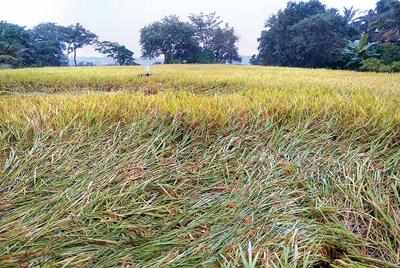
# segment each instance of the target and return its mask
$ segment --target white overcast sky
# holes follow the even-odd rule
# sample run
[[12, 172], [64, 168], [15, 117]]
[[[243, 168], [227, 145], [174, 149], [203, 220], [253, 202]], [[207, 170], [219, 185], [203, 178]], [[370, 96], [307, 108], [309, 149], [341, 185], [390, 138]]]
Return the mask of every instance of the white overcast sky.
[[[251, 55], [255, 53], [257, 48], [257, 39], [267, 18], [280, 9], [286, 6], [287, 0], [249, 0], [245, 1], [239, 0], [0, 0], [0, 19], [30, 27], [42, 22], [56, 22], [63, 25], [79, 22], [93, 32], [99, 35], [100, 39], [105, 40], [116, 41], [132, 49], [137, 57], [141, 54], [139, 43], [139, 31], [144, 26], [167, 15], [175, 14], [184, 19], [188, 14], [215, 11], [225, 21], [234, 27], [240, 39], [240, 55]], [[348, 7], [353, 6], [358, 9], [363, 10], [374, 8], [377, 0], [321, 0], [330, 7], [341, 9], [345, 6]], [[80, 56], [92, 56], [96, 55], [90, 47], [80, 51]]]

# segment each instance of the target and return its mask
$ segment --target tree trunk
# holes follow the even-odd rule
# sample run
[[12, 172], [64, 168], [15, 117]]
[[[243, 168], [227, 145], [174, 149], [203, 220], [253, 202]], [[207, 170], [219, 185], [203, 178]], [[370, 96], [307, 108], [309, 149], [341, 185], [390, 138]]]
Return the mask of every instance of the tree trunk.
[[164, 64], [170, 64], [172, 62], [172, 58], [170, 54], [169, 56], [169, 53], [164, 53]]
[[77, 61], [76, 56], [77, 58], [77, 53], [75, 52], [77, 52], [75, 48], [74, 51], [74, 63], [76, 68], [77, 64]]

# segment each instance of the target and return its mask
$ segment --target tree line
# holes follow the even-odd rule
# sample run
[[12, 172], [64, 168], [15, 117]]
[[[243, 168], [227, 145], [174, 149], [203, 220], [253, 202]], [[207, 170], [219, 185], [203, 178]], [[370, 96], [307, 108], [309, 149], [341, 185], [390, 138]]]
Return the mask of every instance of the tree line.
[[[14, 67], [67, 66], [71, 55], [74, 63], [77, 67], [77, 51], [84, 46], [92, 45], [99, 52], [114, 60], [118, 65], [135, 65], [134, 53], [119, 43], [108, 41], [100, 41], [97, 35], [84, 27], [79, 23], [68, 26], [57, 25], [56, 23], [43, 23], [36, 26], [31, 29], [4, 21], [0, 21], [0, 64]], [[144, 27], [141, 31], [141, 43], [144, 57], [153, 58], [163, 56], [165, 63], [231, 63], [235, 61], [240, 61], [237, 44], [239, 39], [235, 34], [234, 29], [220, 19], [215, 13], [205, 14], [201, 13], [197, 15], [191, 15], [188, 22], [183, 22], [176, 16], [167, 16], [160, 21]]]
[[[353, 8], [345, 8], [341, 11], [326, 6], [319, 0], [288, 2], [287, 6], [268, 19], [258, 41], [258, 53], [252, 56], [251, 64], [296, 67], [344, 69], [391, 72], [400, 70], [400, 0], [378, 0], [375, 8], [363, 14]], [[233, 27], [226, 23], [215, 13], [190, 15], [185, 22], [173, 14], [144, 27], [140, 30], [140, 43], [144, 57], [155, 58], [162, 56], [165, 64], [176, 63], [233, 63], [241, 60], [238, 51], [238, 38]], [[99, 41], [97, 35], [91, 32], [78, 23], [70, 26], [62, 26], [52, 23], [41, 24], [30, 29], [3, 21], [0, 24], [0, 64], [6, 64], [17, 67], [30, 66], [60, 66], [68, 64], [68, 58], [71, 54], [77, 66], [76, 51], [86, 45], [94, 45], [97, 51], [106, 55], [122, 66], [135, 64], [134, 53], [119, 43], [108, 41]]]
[[78, 23], [70, 26], [63, 26], [52, 23], [42, 23], [30, 29], [4, 21], [0, 21], [0, 65], [6, 65], [14, 67], [31, 67], [54, 66], [63, 66], [68, 65], [68, 59], [71, 54], [75, 65], [78, 66], [77, 57], [77, 50], [88, 45], [94, 45], [96, 50], [104, 54], [113, 59], [121, 65], [127, 65], [134, 64], [133, 52], [116, 42], [104, 41], [100, 41], [97, 35], [88, 30]]

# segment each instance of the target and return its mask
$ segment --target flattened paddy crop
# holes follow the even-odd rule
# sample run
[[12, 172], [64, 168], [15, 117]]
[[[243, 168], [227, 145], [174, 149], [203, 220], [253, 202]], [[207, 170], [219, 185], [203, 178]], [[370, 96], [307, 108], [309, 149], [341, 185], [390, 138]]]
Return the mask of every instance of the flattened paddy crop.
[[142, 68], [49, 68], [0, 71], [0, 214], [0, 267], [283, 267], [400, 267], [400, 75], [346, 72], [342, 71], [226, 66], [188, 66], [156, 66], [151, 77], [141, 76]]

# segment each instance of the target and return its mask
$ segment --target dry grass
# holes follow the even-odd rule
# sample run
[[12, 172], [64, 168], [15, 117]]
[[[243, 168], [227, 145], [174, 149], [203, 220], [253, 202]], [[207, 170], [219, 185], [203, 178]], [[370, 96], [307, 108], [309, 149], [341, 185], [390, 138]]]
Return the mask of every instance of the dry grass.
[[[0, 267], [288, 267], [400, 267], [400, 251], [400, 75], [274, 68], [207, 66], [159, 66], [151, 78], [140, 77], [138, 68], [103, 68], [16, 70], [0, 72], [0, 88], [8, 93], [0, 97], [0, 185]], [[107, 94], [93, 91], [116, 91]]]
[[178, 65], [164, 66], [160, 65], [152, 68], [153, 75], [149, 78], [141, 75], [143, 71], [143, 67], [75, 68], [44, 68], [38, 69], [4, 70], [0, 71], [0, 89], [4, 94], [11, 93], [45, 93], [87, 91], [116, 91], [123, 90], [130, 91], [155, 92], [169, 90], [181, 90], [198, 94], [208, 94], [229, 93], [252, 89], [298, 90], [302, 91], [319, 89], [332, 90], [342, 94], [348, 94], [355, 91], [367, 91], [374, 95], [387, 94], [399, 96], [398, 87], [400, 80], [399, 74], [387, 74], [359, 73], [347, 71], [311, 70], [288, 68], [273, 68], [232, 66], [206, 65]]

